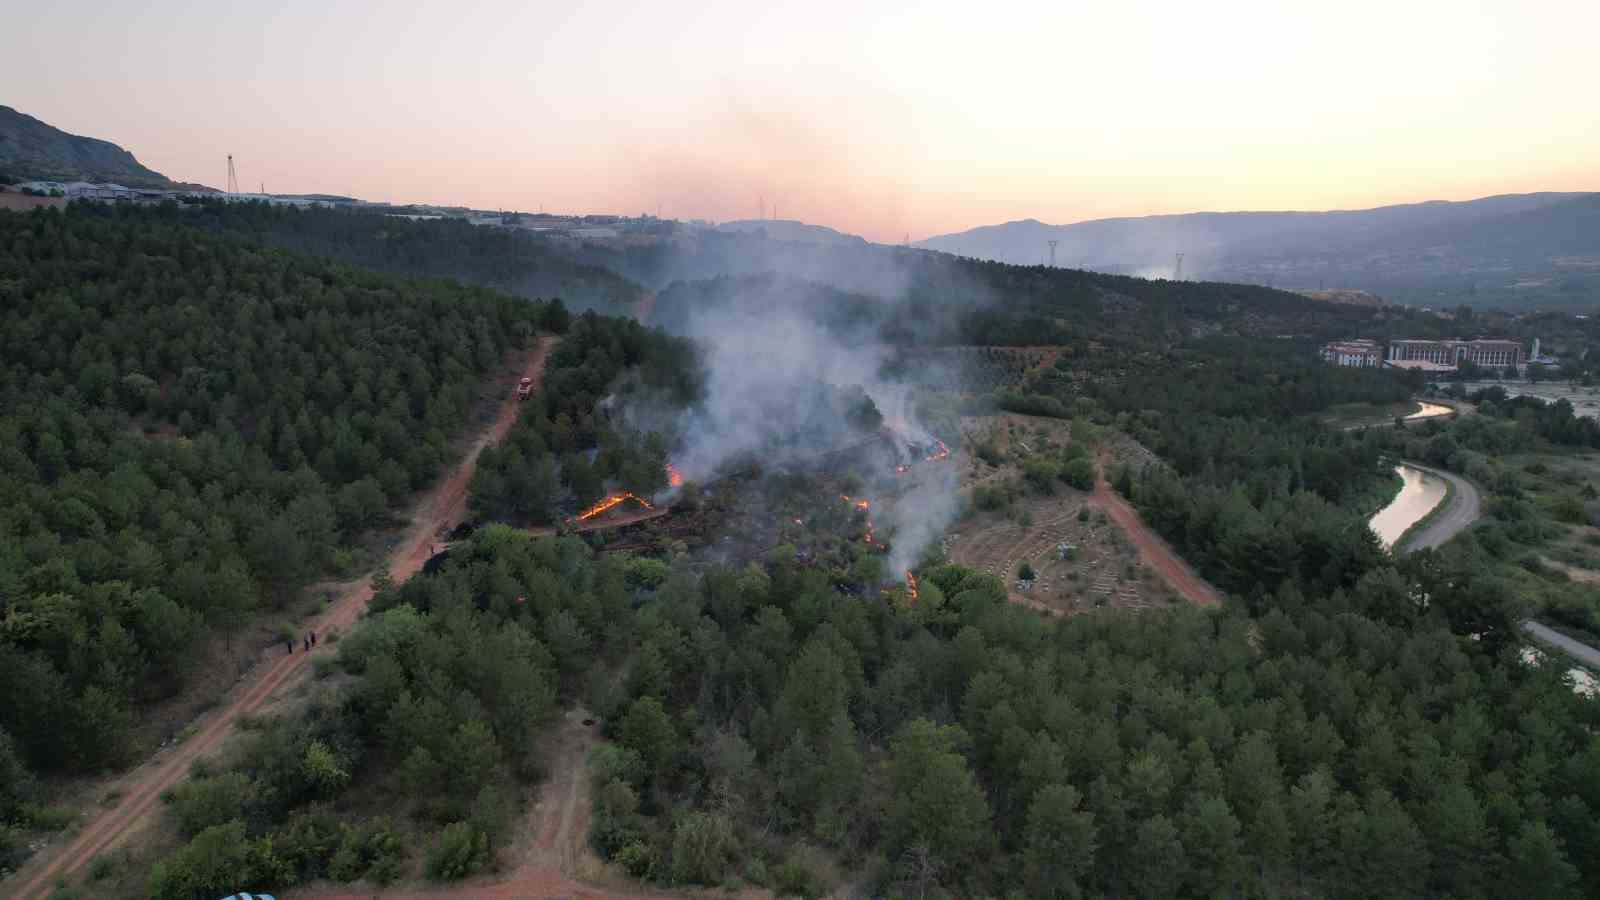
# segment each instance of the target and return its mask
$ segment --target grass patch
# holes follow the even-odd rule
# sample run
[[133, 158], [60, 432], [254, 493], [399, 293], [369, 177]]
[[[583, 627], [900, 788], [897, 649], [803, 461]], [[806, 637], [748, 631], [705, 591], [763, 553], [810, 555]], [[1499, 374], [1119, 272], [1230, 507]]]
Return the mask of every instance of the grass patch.
[[1406, 416], [1421, 410], [1420, 402], [1409, 400], [1389, 404], [1357, 403], [1340, 404], [1329, 407], [1318, 419], [1331, 427], [1346, 428], [1392, 425], [1395, 418]]

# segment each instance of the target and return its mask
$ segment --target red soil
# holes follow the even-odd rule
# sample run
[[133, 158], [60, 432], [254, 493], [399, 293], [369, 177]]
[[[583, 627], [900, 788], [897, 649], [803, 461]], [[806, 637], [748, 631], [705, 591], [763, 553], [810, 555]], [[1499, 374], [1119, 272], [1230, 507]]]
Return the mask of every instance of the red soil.
[[1150, 530], [1127, 501], [1113, 491], [1104, 476], [1104, 459], [1097, 467], [1097, 479], [1090, 502], [1103, 509], [1134, 543], [1145, 563], [1159, 572], [1170, 585], [1192, 603], [1206, 608], [1221, 605], [1221, 594], [1187, 565], [1159, 535]]

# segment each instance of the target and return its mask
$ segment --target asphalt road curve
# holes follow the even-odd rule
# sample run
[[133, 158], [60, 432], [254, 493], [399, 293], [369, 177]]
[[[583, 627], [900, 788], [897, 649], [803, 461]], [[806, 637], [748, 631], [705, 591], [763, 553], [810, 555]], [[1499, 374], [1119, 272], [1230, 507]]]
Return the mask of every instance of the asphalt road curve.
[[1529, 620], [1522, 623], [1522, 628], [1542, 643], [1558, 648], [1583, 664], [1600, 670], [1600, 651], [1537, 622]]
[[1482, 506], [1480, 493], [1472, 483], [1459, 475], [1409, 461], [1403, 461], [1404, 465], [1412, 466], [1446, 480], [1451, 484], [1453, 491], [1445, 501], [1447, 505], [1425, 526], [1407, 539], [1401, 552], [1406, 553], [1425, 548], [1437, 548], [1474, 523], [1481, 515]]

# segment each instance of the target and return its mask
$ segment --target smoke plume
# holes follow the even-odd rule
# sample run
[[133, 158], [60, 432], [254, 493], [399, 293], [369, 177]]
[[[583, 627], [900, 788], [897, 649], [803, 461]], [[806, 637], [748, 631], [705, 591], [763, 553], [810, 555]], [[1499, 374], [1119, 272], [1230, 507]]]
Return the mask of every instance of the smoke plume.
[[892, 503], [873, 496], [875, 527], [892, 536], [889, 575], [899, 577], [956, 516], [957, 470], [953, 460], [925, 461], [939, 442], [916, 417], [912, 384], [883, 374], [893, 350], [868, 329], [842, 335], [838, 321], [823, 322], [829, 310], [796, 304], [793, 290], [761, 294], [758, 280], [733, 301], [694, 306], [674, 323], [674, 330], [697, 341], [704, 373], [703, 398], [688, 410], [670, 410], [637, 394], [625, 401], [620, 415], [629, 427], [663, 432], [673, 439], [672, 461], [688, 480], [710, 481], [730, 462], [753, 458], [768, 466], [798, 463], [844, 447], [883, 439], [876, 421], [861, 413], [863, 393], [893, 434], [902, 461], [912, 466], [895, 487], [905, 489]]

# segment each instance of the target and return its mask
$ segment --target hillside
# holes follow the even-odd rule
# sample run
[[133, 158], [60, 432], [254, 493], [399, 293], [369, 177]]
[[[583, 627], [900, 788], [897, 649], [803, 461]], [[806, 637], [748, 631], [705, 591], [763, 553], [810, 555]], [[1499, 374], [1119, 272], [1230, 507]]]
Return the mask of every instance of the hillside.
[[717, 226], [719, 231], [747, 234], [762, 234], [774, 240], [822, 243], [865, 244], [866, 240], [860, 236], [844, 233], [828, 227], [810, 224], [795, 220], [764, 219], [760, 220], [741, 220], [725, 222]]
[[227, 635], [242, 662], [282, 637], [252, 628], [257, 611], [280, 611], [304, 584], [360, 562], [356, 538], [387, 521], [389, 510], [435, 477], [453, 452], [449, 438], [469, 421], [482, 380], [550, 316], [558, 325], [566, 316], [542, 304], [439, 281], [407, 281], [160, 224], [110, 222], [69, 214], [0, 214], [0, 527], [0, 681], [30, 690], [0, 692], [0, 730], [33, 769], [78, 774], [120, 764], [152, 749], [134, 709], [180, 691], [203, 662], [208, 634]]
[[[1385, 557], [1362, 525], [1382, 448], [1376, 435], [1328, 430], [1306, 415], [1337, 402], [1394, 402], [1413, 388], [1395, 373], [1327, 367], [1274, 334], [1333, 326], [1375, 313], [1250, 285], [1167, 281], [981, 262], [901, 248], [849, 248], [728, 237], [724, 249], [763, 245], [794, 272], [705, 279], [663, 290], [663, 317], [681, 303], [803, 308], [861, 340], [1060, 341], [1091, 350], [1033, 373], [1021, 394], [1071, 443], [1044, 443], [1032, 422], [1004, 445], [1024, 475], [974, 491], [974, 504], [997, 513], [1025, 497], [1062, 497], [1079, 527], [1117, 534], [1066, 468], [1133, 436], [1164, 464], [1109, 472], [1152, 527], [1230, 594], [1225, 610], [1096, 611], [1086, 589], [1097, 577], [1148, 580], [1139, 567], [1076, 559], [1064, 585], [1085, 607], [1059, 619], [1007, 602], [1010, 567], [983, 572], [945, 563], [928, 531], [941, 474], [1000, 453], [982, 441], [902, 470], [832, 454], [815, 469], [710, 470], [635, 531], [547, 538], [490, 522], [405, 579], [379, 580], [364, 617], [324, 642], [265, 712], [207, 720], [236, 743], [192, 766], [173, 753], [155, 756], [171, 787], [146, 792], [148, 815], [117, 820], [121, 781], [76, 833], [145, 831], [138, 841], [74, 858], [69, 890], [179, 900], [332, 880], [364, 894], [461, 879], [504, 896], [576, 895], [605, 859], [612, 887], [768, 889], [779, 895], [1114, 896], [1595, 896], [1593, 710], [1545, 667], [1523, 665], [1504, 641], [1517, 610], [1476, 543], [1415, 562]], [[401, 280], [184, 226], [250, 232], [211, 209], [126, 212], [91, 206], [0, 220], [0, 642], [0, 683], [30, 685], [0, 699], [0, 869], [17, 867], [39, 832], [69, 822], [29, 771], [82, 773], [142, 755], [132, 711], [195, 673], [198, 643], [214, 628], [261, 652], [244, 616], [291, 593], [345, 552], [348, 538], [439, 468], [472, 388], [518, 338], [542, 327], [563, 332], [538, 393], [470, 483], [472, 505], [490, 519], [549, 521], [617, 487], [656, 497], [686, 441], [735, 441], [723, 427], [639, 433], [625, 414], [665, 399], [695, 422], [749, 424], [792, 415], [803, 390], [766, 390], [772, 373], [806, 366], [807, 336], [785, 326], [766, 338], [726, 327], [703, 358], [658, 330], [434, 280]], [[257, 235], [341, 247], [339, 226], [366, 219], [316, 215], [260, 226]], [[1391, 453], [1453, 455], [1453, 445], [1400, 430]], [[1510, 519], [1482, 537], [1489, 548], [1510, 541]], [[384, 230], [348, 242], [374, 253]], [[1173, 344], [1166, 353], [1093, 353]]]
[[0, 106], [0, 172], [18, 180], [84, 181], [117, 183], [132, 187], [175, 188], [179, 186], [165, 176], [142, 165], [130, 152], [108, 141], [70, 134], [7, 106]]
[[207, 202], [197, 206], [144, 208], [98, 205], [82, 207], [77, 214], [127, 221], [183, 225], [271, 246], [313, 254], [391, 274], [416, 277], [450, 278], [530, 298], [559, 298], [570, 307], [620, 311], [635, 303], [643, 291], [638, 285], [608, 270], [576, 261], [535, 236], [520, 232], [475, 226], [458, 219], [416, 220], [374, 212], [274, 206], [258, 203]]
[[1072, 269], [1009, 265], [899, 247], [872, 245], [818, 245], [730, 235], [715, 235], [671, 248], [584, 249], [585, 258], [661, 286], [652, 322], [674, 329], [684, 328], [696, 308], [803, 309], [841, 338], [901, 344], [971, 344], [1024, 346], [1088, 341], [1128, 349], [1161, 347], [1206, 336], [1340, 335], [1370, 323], [1378, 308], [1325, 302], [1255, 285], [1155, 280]]
[[1030, 219], [929, 238], [918, 246], [979, 258], [1027, 264], [1038, 263], [1050, 240], [1058, 240], [1057, 263], [1113, 272], [1171, 277], [1176, 253], [1183, 252], [1185, 275], [1293, 288], [1361, 290], [1410, 304], [1591, 305], [1600, 301], [1600, 194], [1541, 193], [1489, 197], [1461, 203], [1433, 202], [1350, 211], [1201, 213], [1097, 220], [1056, 226]]

